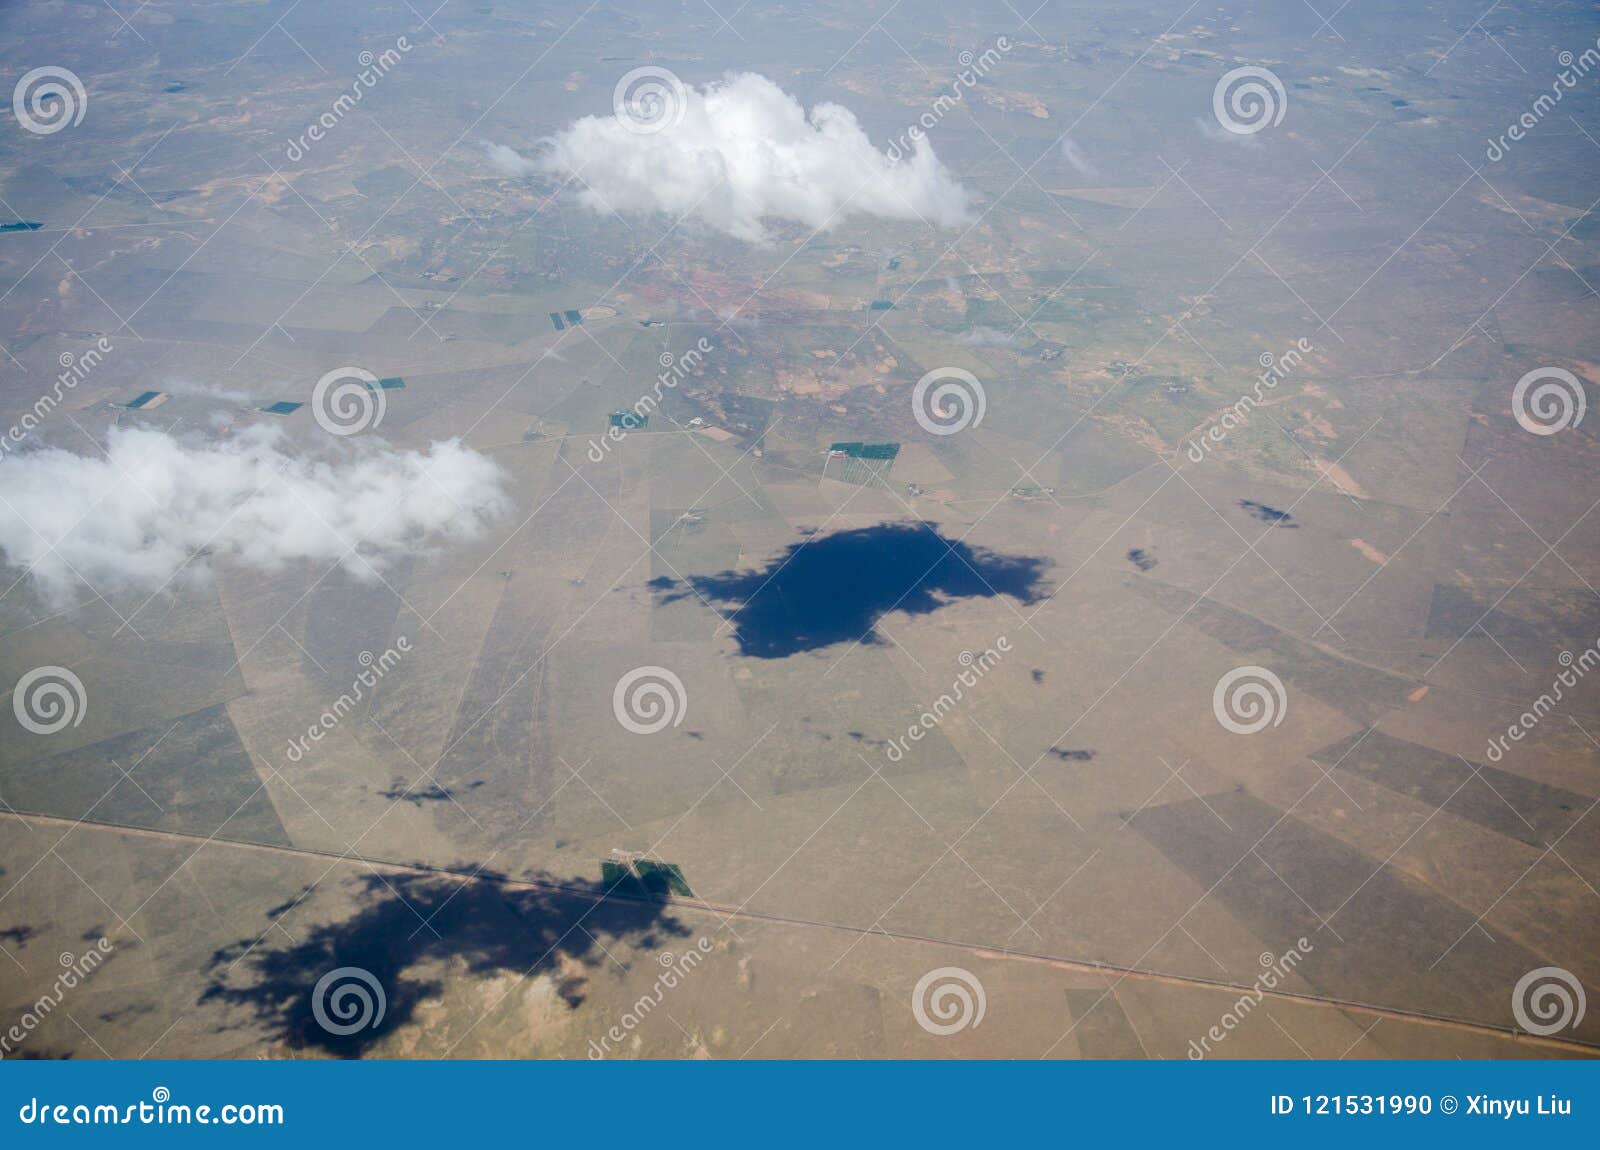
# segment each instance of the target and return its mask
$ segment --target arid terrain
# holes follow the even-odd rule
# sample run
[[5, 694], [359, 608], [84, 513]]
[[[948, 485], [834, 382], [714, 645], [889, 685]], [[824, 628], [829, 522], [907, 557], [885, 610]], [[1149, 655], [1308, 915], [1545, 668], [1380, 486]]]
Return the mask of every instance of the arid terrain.
[[0, 10], [0, 63], [20, 102], [0, 114], [0, 1029], [4, 1057], [1573, 1058], [1599, 1045], [1600, 912], [1600, 412], [1600, 17], [1590, 3], [1273, 5], [837, 4], [433, 5], [155, 0], [139, 6], [21, 3]]

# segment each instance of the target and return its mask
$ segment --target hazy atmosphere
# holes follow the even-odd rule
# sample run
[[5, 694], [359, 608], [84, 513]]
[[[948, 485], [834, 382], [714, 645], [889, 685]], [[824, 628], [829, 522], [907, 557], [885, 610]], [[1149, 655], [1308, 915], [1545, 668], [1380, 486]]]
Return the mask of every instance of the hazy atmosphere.
[[1600, 8], [1583, 0], [1294, 0], [1284, 3], [867, 0], [860, 2], [21, 1], [0, 6], [0, 367], [0, 1059], [893, 1059], [1592, 1058], [1600, 1048], [1600, 368]]

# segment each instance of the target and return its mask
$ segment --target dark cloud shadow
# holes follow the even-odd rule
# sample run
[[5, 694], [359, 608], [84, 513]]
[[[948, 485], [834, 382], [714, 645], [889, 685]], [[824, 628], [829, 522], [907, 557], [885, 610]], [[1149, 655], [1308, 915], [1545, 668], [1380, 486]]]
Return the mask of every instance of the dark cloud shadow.
[[689, 576], [684, 583], [664, 576], [649, 583], [663, 604], [701, 597], [715, 605], [734, 626], [741, 654], [761, 658], [779, 658], [844, 642], [876, 643], [875, 625], [889, 611], [926, 615], [957, 599], [1006, 595], [1028, 604], [1040, 598], [1045, 559], [1001, 554], [944, 537], [932, 523], [893, 523], [804, 538], [759, 570]]
[[[208, 963], [212, 981], [198, 1001], [244, 1007], [275, 1037], [294, 1047], [352, 1058], [414, 1017], [420, 1004], [441, 994], [442, 984], [417, 969], [438, 970], [440, 960], [464, 961], [472, 975], [537, 973], [572, 966], [563, 957], [593, 967], [619, 942], [646, 949], [688, 933], [658, 900], [605, 897], [609, 888], [597, 883], [540, 876], [541, 881], [558, 882], [565, 890], [510, 887], [495, 879], [463, 882], [446, 876], [375, 874], [359, 879], [361, 910], [344, 920], [311, 926], [290, 922], [296, 942], [277, 929], [217, 951]], [[332, 1032], [317, 1019], [312, 993], [323, 976], [342, 967], [364, 970], [383, 991], [382, 1019], [347, 1036]], [[569, 975], [558, 989], [570, 1008], [583, 1002], [585, 979]], [[323, 994], [323, 1013], [336, 1023], [367, 1015], [338, 1013], [336, 1001]], [[366, 989], [348, 977], [333, 984]], [[269, 922], [299, 899], [269, 912]]]
[[1290, 513], [1255, 501], [1242, 499], [1238, 501], [1238, 506], [1262, 522], [1285, 528], [1298, 528], [1299, 524], [1293, 522], [1293, 517]]

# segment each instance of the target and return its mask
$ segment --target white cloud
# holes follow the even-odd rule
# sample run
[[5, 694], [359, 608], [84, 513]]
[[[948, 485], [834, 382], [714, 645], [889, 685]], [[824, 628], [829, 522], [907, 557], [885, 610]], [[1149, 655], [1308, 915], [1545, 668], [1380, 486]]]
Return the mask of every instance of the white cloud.
[[959, 337], [959, 342], [972, 346], [1006, 346], [1015, 342], [1015, 333], [1005, 331], [992, 327], [980, 325], [969, 330]]
[[1248, 148], [1256, 148], [1262, 146], [1254, 134], [1244, 134], [1232, 132], [1209, 120], [1197, 117], [1194, 122], [1199, 133], [1208, 140], [1219, 143], [1234, 144]]
[[490, 143], [485, 145], [485, 151], [491, 166], [507, 176], [526, 176], [540, 170], [539, 164], [522, 156], [508, 145]]
[[1074, 141], [1067, 137], [1062, 137], [1061, 148], [1063, 157], [1076, 172], [1086, 177], [1092, 178], [1098, 175], [1098, 170], [1081, 147]]
[[175, 380], [164, 384], [164, 390], [173, 395], [212, 399], [225, 403], [242, 406], [251, 404], [253, 399], [249, 393], [208, 383], [180, 380]]
[[762, 219], [792, 220], [817, 230], [856, 214], [954, 227], [968, 218], [968, 192], [938, 160], [926, 138], [898, 160], [875, 147], [851, 111], [837, 104], [821, 103], [808, 113], [796, 99], [761, 75], [743, 72], [699, 90], [685, 85], [668, 94], [682, 100], [681, 119], [646, 132], [614, 115], [583, 117], [542, 144], [538, 158], [530, 160], [498, 145], [490, 157], [503, 172], [532, 163], [564, 176], [576, 176], [582, 202], [600, 213], [664, 212], [675, 218], [688, 215], [737, 238], [758, 243], [765, 238]]
[[378, 443], [348, 446], [333, 460], [318, 460], [288, 452], [282, 431], [260, 424], [222, 442], [196, 442], [141, 428], [110, 429], [104, 455], [81, 455], [55, 448], [16, 455], [0, 465], [0, 552], [10, 564], [26, 569], [47, 602], [62, 607], [86, 593], [83, 581], [102, 594], [123, 590], [155, 591], [176, 575], [188, 583], [206, 578], [206, 555], [269, 572], [295, 561], [341, 562], [357, 577], [370, 578], [392, 557], [419, 547], [469, 540], [511, 505], [496, 463], [454, 440], [432, 443], [426, 452], [394, 449]]

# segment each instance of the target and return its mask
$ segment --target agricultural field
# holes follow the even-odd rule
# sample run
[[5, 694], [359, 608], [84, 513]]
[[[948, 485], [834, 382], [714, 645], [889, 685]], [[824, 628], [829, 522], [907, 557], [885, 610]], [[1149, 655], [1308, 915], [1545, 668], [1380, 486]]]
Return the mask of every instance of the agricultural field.
[[[21, 100], [0, 122], [0, 1054], [36, 1058], [1591, 1058], [1599, 1043], [1600, 914], [1600, 413], [1600, 109], [1593, 74], [1531, 111], [1600, 38], [1592, 5], [1348, 5], [1326, 20], [1305, 5], [898, 3], [596, 6], [208, 2], [131, 11], [25, 2], [0, 11], [0, 59]], [[93, 970], [58, 995], [58, 972], [94, 954]]]

